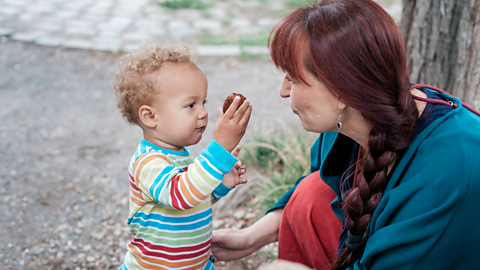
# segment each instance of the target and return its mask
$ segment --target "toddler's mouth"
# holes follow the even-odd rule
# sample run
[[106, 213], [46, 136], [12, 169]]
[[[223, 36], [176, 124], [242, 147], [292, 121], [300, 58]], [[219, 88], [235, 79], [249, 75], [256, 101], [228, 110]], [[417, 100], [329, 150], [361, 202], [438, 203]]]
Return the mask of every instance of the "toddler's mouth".
[[196, 131], [203, 132], [205, 130], [206, 126], [206, 125], [195, 129]]

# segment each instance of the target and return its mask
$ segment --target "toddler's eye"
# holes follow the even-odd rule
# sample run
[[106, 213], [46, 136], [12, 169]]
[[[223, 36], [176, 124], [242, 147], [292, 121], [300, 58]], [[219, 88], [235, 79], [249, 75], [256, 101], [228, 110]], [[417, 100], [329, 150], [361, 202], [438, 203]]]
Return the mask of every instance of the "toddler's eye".
[[207, 104], [208, 102], [209, 101], [205, 100], [203, 101], [203, 105]]
[[187, 105], [187, 109], [188, 108], [190, 109], [194, 107], [194, 103], [190, 103], [192, 104]]

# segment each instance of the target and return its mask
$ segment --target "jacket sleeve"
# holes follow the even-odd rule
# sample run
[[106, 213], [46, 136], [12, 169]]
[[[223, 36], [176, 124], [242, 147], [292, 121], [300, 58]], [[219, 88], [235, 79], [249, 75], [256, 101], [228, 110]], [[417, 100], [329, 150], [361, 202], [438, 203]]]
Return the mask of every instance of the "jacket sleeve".
[[202, 202], [220, 185], [224, 175], [230, 171], [238, 160], [232, 155], [216, 142], [212, 140], [206, 149], [202, 151], [200, 155], [188, 168], [187, 172], [184, 171], [171, 165], [167, 157], [162, 152], [154, 152], [146, 153], [138, 157], [133, 166], [135, 184], [142, 192], [143, 199], [157, 202], [166, 208], [172, 209], [185, 210], [197, 206]]

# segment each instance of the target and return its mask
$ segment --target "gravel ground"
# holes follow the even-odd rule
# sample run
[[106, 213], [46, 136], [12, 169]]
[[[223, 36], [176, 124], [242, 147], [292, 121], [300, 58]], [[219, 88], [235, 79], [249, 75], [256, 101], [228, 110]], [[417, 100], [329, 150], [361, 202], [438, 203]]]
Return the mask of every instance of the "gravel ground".
[[[128, 124], [121, 118], [111, 88], [111, 79], [120, 55], [112, 53], [45, 47], [18, 42], [2, 37], [0, 41], [0, 261], [0, 269], [117, 269], [123, 259], [126, 243], [130, 238], [126, 225], [128, 181], [126, 175], [128, 162], [141, 136], [140, 128]], [[233, 58], [200, 58], [196, 61], [209, 80], [209, 102], [207, 108], [210, 112], [210, 124], [201, 143], [192, 149], [197, 154], [211, 139], [217, 108], [231, 92], [240, 92], [251, 99], [254, 111], [248, 133], [269, 123], [268, 117], [273, 116], [299, 124], [288, 109], [289, 101], [280, 99], [277, 92], [282, 74], [276, 70], [270, 61], [243, 61]], [[242, 207], [245, 201], [236, 203], [233, 207], [217, 210], [218, 217], [214, 221], [214, 227], [242, 227], [252, 222], [257, 213]], [[267, 259], [262, 253], [234, 262], [216, 264], [217, 269], [253, 269]]]

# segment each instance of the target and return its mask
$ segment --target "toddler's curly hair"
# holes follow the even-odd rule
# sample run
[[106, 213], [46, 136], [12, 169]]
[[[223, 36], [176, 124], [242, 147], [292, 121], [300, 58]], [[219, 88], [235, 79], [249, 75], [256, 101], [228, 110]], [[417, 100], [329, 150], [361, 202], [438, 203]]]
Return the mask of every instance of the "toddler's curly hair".
[[113, 89], [118, 102], [118, 107], [126, 121], [132, 124], [138, 124], [138, 108], [143, 105], [151, 103], [157, 93], [154, 88], [155, 78], [151, 74], [159, 70], [164, 63], [189, 63], [196, 67], [193, 61], [191, 50], [186, 46], [181, 46], [169, 45], [163, 46], [156, 43], [151, 45], [143, 45], [137, 50], [127, 54], [121, 57], [120, 62], [113, 79]]

